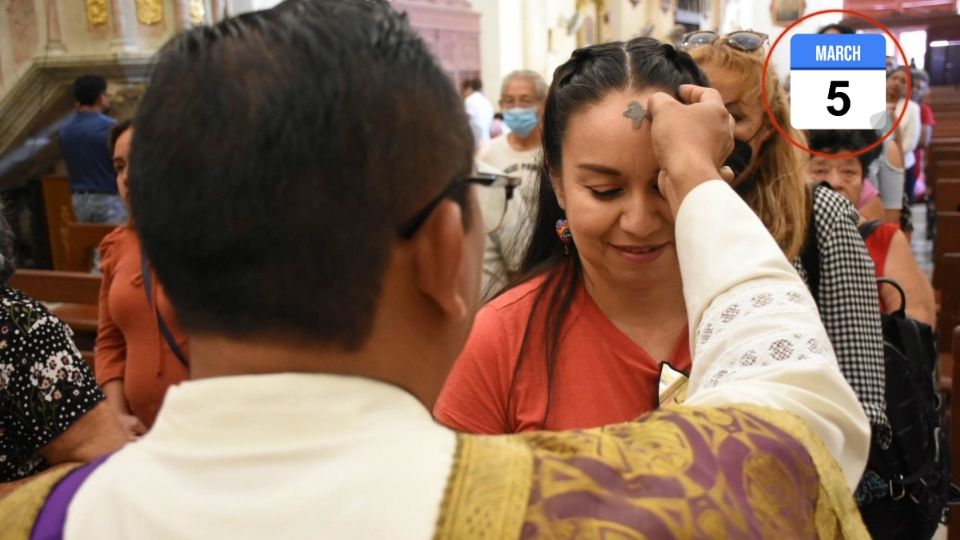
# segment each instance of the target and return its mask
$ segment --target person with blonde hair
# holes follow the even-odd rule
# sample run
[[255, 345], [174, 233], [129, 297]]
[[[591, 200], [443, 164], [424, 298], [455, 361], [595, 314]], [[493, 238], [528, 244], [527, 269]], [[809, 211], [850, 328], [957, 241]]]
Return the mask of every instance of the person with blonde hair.
[[684, 46], [708, 77], [712, 87], [718, 90], [735, 121], [735, 151], [727, 163], [735, 171], [734, 188], [757, 214], [814, 293], [820, 314], [837, 354], [841, 369], [861, 400], [881, 445], [886, 446], [891, 439], [889, 422], [886, 415], [884, 358], [879, 305], [873, 265], [857, 227], [859, 215], [846, 199], [826, 185], [808, 186], [806, 171], [808, 157], [785, 137], [778, 135], [770, 119], [770, 114], [794, 141], [805, 145], [806, 137], [791, 126], [788, 98], [774, 69], [767, 69], [766, 80], [767, 113], [761, 96], [765, 35], [750, 31], [738, 31], [722, 37], [712, 32], [696, 32], [685, 37]]
[[[884, 283], [879, 289], [882, 310], [889, 313], [903, 307], [908, 317], [936, 328], [936, 308], [933, 289], [930, 282], [918, 265], [911, 251], [909, 240], [901, 230], [898, 223], [872, 220], [864, 216], [861, 220], [861, 231], [865, 238], [866, 245], [875, 265], [877, 278], [890, 278], [902, 287], [903, 297], [897, 288]], [[811, 148], [830, 157], [812, 156], [807, 167], [810, 178], [815, 181], [825, 181], [854, 204], [862, 197], [862, 193], [868, 183], [865, 179], [865, 173], [873, 162], [881, 158], [882, 149], [878, 147], [854, 157], [838, 157], [837, 154], [846, 154], [867, 147], [879, 139], [879, 135], [873, 130], [812, 130], [807, 133]]]

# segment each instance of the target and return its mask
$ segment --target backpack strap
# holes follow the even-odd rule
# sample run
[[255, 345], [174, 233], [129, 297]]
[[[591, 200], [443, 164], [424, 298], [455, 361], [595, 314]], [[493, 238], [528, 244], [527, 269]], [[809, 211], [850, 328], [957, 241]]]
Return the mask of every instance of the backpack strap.
[[155, 315], [158, 323], [159, 328], [168, 346], [180, 362], [189, 370], [190, 368], [189, 362], [186, 356], [177, 344], [170, 329], [161, 313], [159, 309], [154, 303], [152, 292], [152, 275], [146, 255], [141, 248], [141, 266], [144, 288], [148, 303]]
[[[893, 287], [898, 291], [900, 298], [900, 307], [890, 315], [892, 315], [900, 319], [907, 319], [905, 309], [907, 300], [905, 292], [900, 284], [896, 280], [886, 277], [881, 277], [876, 279], [878, 286], [889, 285]], [[918, 351], [906, 351], [909, 353], [920, 352]], [[918, 357], [909, 356], [912, 358], [920, 358]]]
[[820, 275], [820, 262], [821, 258], [820, 254], [815, 213], [813, 210], [816, 186], [812, 186], [810, 191], [811, 209], [809, 223], [807, 230], [807, 234], [804, 246], [800, 256], [801, 263], [807, 276], [807, 284], [816, 303], [819, 304]]
[[55, 486], [48, 496], [36, 519], [30, 536], [30, 540], [62, 540], [63, 536], [68, 509], [77, 492], [90, 475], [113, 454], [108, 454], [72, 471]]
[[873, 220], [862, 223], [859, 227], [860, 232], [863, 239], [866, 240], [878, 229], [883, 222], [879, 220]]

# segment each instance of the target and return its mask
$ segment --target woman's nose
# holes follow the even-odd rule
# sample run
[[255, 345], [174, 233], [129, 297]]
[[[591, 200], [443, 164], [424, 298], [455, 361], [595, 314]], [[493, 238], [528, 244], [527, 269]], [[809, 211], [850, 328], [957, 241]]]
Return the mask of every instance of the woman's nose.
[[826, 174], [823, 180], [825, 180], [835, 189], [839, 188], [842, 184], [841, 179], [839, 172], [835, 169], [830, 169]]
[[644, 237], [654, 231], [659, 225], [660, 219], [657, 212], [652, 190], [650, 194], [638, 194], [624, 199], [619, 222], [620, 227], [626, 232], [637, 237]]

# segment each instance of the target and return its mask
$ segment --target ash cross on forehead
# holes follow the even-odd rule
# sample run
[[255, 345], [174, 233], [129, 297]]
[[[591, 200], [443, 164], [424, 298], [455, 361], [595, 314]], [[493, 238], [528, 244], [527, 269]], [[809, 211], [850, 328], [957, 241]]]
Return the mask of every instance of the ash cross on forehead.
[[624, 111], [623, 116], [632, 119], [634, 129], [640, 129], [647, 113], [644, 107], [637, 101], [632, 101], [628, 104], [628, 108]]

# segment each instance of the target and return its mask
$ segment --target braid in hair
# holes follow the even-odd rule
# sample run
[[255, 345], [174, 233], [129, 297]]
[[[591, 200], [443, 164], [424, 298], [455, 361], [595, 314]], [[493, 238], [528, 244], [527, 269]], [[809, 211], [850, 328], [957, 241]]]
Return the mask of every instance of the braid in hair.
[[[613, 42], [576, 49], [568, 60], [556, 69], [544, 106], [543, 120], [542, 159], [539, 169], [539, 191], [532, 230], [521, 267], [521, 276], [507, 289], [531, 279], [543, 276], [545, 281], [538, 289], [513, 374], [505, 412], [508, 424], [513, 430], [518, 397], [515, 386], [522, 367], [537, 357], [545, 358], [542, 367], [547, 379], [547, 400], [540, 427], [546, 428], [552, 405], [564, 396], [555, 396], [551, 390], [556, 373], [561, 330], [583, 279], [582, 268], [575, 243], [570, 246], [568, 255], [556, 237], [556, 222], [565, 216], [552, 186], [551, 173], [558, 174], [562, 168], [562, 148], [570, 118], [585, 107], [599, 102], [611, 93], [631, 89], [638, 91], [657, 89], [675, 93], [681, 84], [707, 85], [706, 78], [687, 53], [678, 51], [651, 38], [636, 38], [626, 42]], [[542, 329], [543, 339], [531, 339], [534, 328]], [[536, 348], [544, 354], [531, 354]]]

